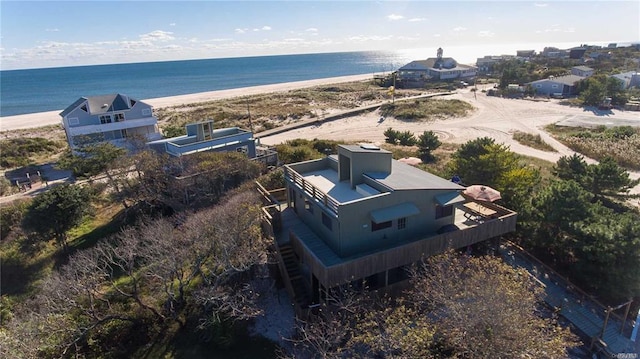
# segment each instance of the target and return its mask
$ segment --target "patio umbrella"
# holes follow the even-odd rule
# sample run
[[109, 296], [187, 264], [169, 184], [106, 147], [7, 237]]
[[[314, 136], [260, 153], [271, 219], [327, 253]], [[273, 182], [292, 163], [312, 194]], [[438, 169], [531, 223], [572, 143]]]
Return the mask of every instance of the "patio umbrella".
[[478, 200], [492, 202], [502, 198], [500, 192], [490, 187], [482, 185], [471, 185], [466, 188], [462, 193], [475, 200]]

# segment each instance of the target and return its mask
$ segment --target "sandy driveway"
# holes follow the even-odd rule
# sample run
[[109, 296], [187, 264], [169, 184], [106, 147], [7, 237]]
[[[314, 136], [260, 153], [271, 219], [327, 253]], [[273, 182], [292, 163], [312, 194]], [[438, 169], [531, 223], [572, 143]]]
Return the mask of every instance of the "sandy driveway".
[[[508, 99], [487, 96], [479, 91], [476, 99], [471, 91], [467, 89], [443, 98], [466, 100], [477, 109], [470, 115], [464, 118], [441, 120], [427, 123], [399, 121], [389, 117], [379, 124], [380, 115], [375, 112], [293, 130], [272, 136], [261, 138], [261, 143], [271, 145], [297, 138], [365, 141], [379, 144], [384, 143], [384, 131], [390, 127], [400, 131], [408, 130], [418, 134], [426, 130], [433, 130], [444, 142], [463, 143], [476, 138], [487, 136], [507, 145], [515, 152], [555, 162], [563, 155], [570, 155], [574, 152], [554, 139], [542, 130], [545, 125], [567, 120], [604, 123], [615, 124], [617, 120], [634, 123], [640, 126], [640, 117], [637, 113], [627, 112], [616, 112], [604, 117], [582, 109], [559, 105], [556, 100], [544, 101], [536, 101]], [[538, 134], [559, 152], [546, 152], [524, 146], [513, 140], [512, 133], [518, 131]], [[631, 172], [631, 178], [640, 178], [640, 172]], [[640, 185], [632, 191], [640, 194]]]

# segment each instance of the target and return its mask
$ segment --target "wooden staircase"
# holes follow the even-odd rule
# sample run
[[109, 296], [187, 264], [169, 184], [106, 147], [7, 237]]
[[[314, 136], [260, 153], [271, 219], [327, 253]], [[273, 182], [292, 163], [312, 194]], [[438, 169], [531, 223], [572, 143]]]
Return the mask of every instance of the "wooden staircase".
[[291, 245], [287, 243], [279, 246], [279, 250], [281, 258], [286, 274], [284, 279], [289, 281], [293, 292], [292, 294], [295, 302], [301, 309], [306, 309], [311, 302], [310, 294], [309, 294], [303, 281], [301, 270], [296, 256]]

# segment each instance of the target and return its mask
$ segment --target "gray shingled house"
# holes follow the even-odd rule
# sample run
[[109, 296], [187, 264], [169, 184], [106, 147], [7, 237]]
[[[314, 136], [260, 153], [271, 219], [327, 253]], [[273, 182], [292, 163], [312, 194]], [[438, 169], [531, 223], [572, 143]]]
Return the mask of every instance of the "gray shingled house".
[[463, 196], [464, 187], [452, 182], [393, 159], [390, 152], [371, 145], [340, 145], [337, 154], [322, 159], [291, 164], [284, 166], [286, 186], [286, 209], [271, 216], [267, 216], [281, 255], [280, 268], [291, 292], [300, 307], [326, 299], [327, 290], [348, 283], [359, 285], [364, 281], [370, 289], [382, 288], [406, 280], [406, 267], [425, 257], [443, 252], [448, 248], [464, 248], [472, 244], [515, 230], [517, 213], [492, 203], [476, 203]]
[[75, 151], [80, 144], [107, 141], [121, 147], [127, 147], [129, 139], [139, 138], [145, 142], [161, 138], [157, 124], [157, 118], [153, 116], [152, 107], [146, 103], [134, 99], [122, 94], [105, 95], [80, 98], [60, 113], [69, 146]]

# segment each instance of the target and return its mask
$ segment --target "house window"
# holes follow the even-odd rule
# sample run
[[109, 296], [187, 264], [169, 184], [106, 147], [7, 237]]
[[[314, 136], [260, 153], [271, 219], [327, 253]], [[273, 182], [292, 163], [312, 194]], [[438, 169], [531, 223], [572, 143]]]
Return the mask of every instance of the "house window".
[[81, 106], [81, 110], [86, 111], [84, 112], [88, 112], [87, 106], [86, 104]]
[[397, 228], [398, 230], [407, 228], [406, 227], [406, 222], [407, 218], [405, 217], [401, 218], [400, 217], [397, 221]]
[[124, 115], [123, 113], [116, 113], [118, 114], [114, 114], [114, 122], [121, 122], [125, 120]]
[[391, 227], [392, 225], [392, 221], [388, 221], [380, 223], [377, 223], [372, 221], [371, 224], [372, 232]]
[[436, 219], [447, 217], [453, 215], [453, 205], [445, 206], [436, 205], [435, 218]]
[[76, 116], [76, 118], [69, 118], [69, 125], [72, 126], [77, 125], [79, 124], [79, 120]]
[[322, 221], [323, 225], [329, 229], [330, 230], [332, 230], [332, 221], [330, 217], [323, 212], [322, 215]]
[[147, 108], [143, 109], [142, 110], [142, 115], [151, 115], [151, 109]]
[[304, 203], [305, 201], [305, 209], [309, 211], [311, 213], [313, 213], [313, 206], [309, 199], [305, 198]]
[[558, 85], [557, 84], [553, 84], [552, 87], [553, 88], [558, 88]]
[[536, 84], [536, 88], [542, 88], [542, 85], [540, 84]]
[[122, 131], [121, 129], [122, 138], [127, 138], [128, 136], [127, 131], [128, 130], [124, 129]]
[[99, 117], [101, 124], [105, 124], [110, 123], [112, 122], [111, 115], [101, 115]]

